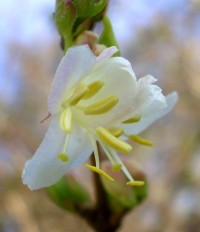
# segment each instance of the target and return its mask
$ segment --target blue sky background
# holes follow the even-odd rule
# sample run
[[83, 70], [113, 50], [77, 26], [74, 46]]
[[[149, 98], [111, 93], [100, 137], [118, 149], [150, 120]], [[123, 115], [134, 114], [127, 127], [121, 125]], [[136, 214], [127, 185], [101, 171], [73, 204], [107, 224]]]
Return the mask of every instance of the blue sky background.
[[[0, 13], [2, 20], [0, 22], [0, 80], [0, 98], [7, 102], [12, 101], [18, 86], [20, 83], [20, 79], [11, 78], [16, 75], [18, 66], [14, 59], [12, 64], [8, 64], [8, 58], [7, 60], [8, 53], [7, 42], [12, 41], [25, 45], [36, 43], [38, 47], [44, 46], [48, 43], [50, 43], [57, 37], [59, 42], [58, 34], [53, 24], [52, 15], [55, 5], [55, 0], [9, 0], [0, 2]], [[160, 1], [148, 0], [138, 0], [134, 1], [128, 0], [111, 0], [108, 12], [110, 16], [116, 36], [122, 50], [123, 51], [124, 46], [129, 38], [134, 38], [134, 36], [141, 27], [147, 27], [153, 23], [156, 19], [155, 15], [167, 12], [176, 12], [177, 16], [184, 14], [185, 7], [189, 1], [185, 0], [166, 0]], [[11, 65], [11, 70], [9, 67]]]

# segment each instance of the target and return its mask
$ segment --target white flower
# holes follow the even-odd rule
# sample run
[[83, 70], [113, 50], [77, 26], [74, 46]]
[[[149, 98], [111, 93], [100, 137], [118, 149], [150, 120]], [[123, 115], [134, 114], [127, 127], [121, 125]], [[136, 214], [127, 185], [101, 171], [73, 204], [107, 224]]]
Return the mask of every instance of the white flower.
[[41, 144], [32, 159], [26, 163], [23, 173], [23, 183], [28, 185], [30, 189], [37, 189], [51, 185], [55, 183], [67, 172], [81, 163], [87, 160], [94, 150], [96, 166], [85, 165], [91, 170], [103, 175], [112, 181], [112, 177], [105, 173], [100, 167], [97, 144], [99, 144], [111, 162], [115, 170], [121, 169], [127, 177], [129, 185], [140, 185], [144, 182], [135, 181], [117, 155], [117, 151], [127, 153], [131, 151], [132, 146], [124, 141], [128, 138], [145, 145], [151, 145], [151, 142], [143, 139], [137, 135], [157, 119], [169, 112], [175, 104], [177, 99], [177, 93], [172, 93], [166, 97], [161, 93], [161, 89], [152, 83], [157, 81], [149, 75], [137, 80], [130, 64], [127, 60], [121, 57], [111, 57], [117, 50], [114, 46], [104, 50], [97, 58], [92, 52], [87, 45], [71, 47], [62, 60], [57, 70], [48, 99], [48, 108], [51, 115], [51, 121], [47, 132]]

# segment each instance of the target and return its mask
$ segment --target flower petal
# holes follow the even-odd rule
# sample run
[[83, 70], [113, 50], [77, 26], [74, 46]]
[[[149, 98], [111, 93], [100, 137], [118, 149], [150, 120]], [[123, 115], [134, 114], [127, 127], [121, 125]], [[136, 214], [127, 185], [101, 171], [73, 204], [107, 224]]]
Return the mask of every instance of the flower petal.
[[92, 52], [88, 45], [84, 45], [80, 46], [76, 46], [68, 49], [67, 53], [66, 54], [62, 59], [59, 65], [54, 78], [48, 100], [48, 109], [51, 114], [55, 114], [55, 113], [59, 112], [61, 106], [60, 106], [62, 101], [66, 96], [66, 94], [69, 94], [69, 90], [86, 75], [89, 73], [93, 66], [96, 62], [97, 58]]
[[120, 101], [109, 111], [103, 114], [95, 115], [84, 115], [84, 113], [80, 112], [80, 116], [85, 122], [89, 122], [92, 127], [111, 125], [115, 122], [118, 121], [128, 113], [130, 113], [129, 110], [133, 102], [136, 92], [136, 88], [137, 84], [134, 72], [132, 70], [130, 63], [126, 60], [120, 57], [115, 57], [96, 65], [91, 75], [84, 79], [85, 84], [95, 81], [99, 80], [105, 83], [101, 90], [93, 97], [85, 101], [81, 101], [80, 105], [84, 107], [95, 103], [107, 98], [111, 96], [116, 96]]
[[97, 57], [97, 61], [100, 62], [98, 61], [103, 61], [105, 59], [110, 58], [118, 51], [117, 47], [113, 46], [111, 47], [110, 47], [106, 49]]
[[77, 165], [84, 160], [86, 160], [91, 153], [92, 149], [87, 136], [85, 134], [80, 128], [75, 127], [71, 136], [69, 140], [69, 149], [67, 149], [69, 160], [68, 162], [64, 162], [58, 159], [57, 154], [61, 152], [63, 147], [66, 136], [60, 128], [59, 123], [59, 119], [58, 115], [53, 116], [48, 130], [40, 146], [31, 160], [26, 163], [23, 173], [23, 183], [28, 185], [30, 189], [34, 190], [40, 188], [49, 186], [55, 183], [68, 171], [73, 167]]
[[88, 133], [85, 129], [81, 128], [79, 125], [75, 125], [74, 124], [72, 133], [70, 135], [69, 142], [67, 150], [67, 155], [69, 156], [69, 160], [67, 163], [68, 167], [67, 165], [68, 170], [70, 170], [83, 162], [87, 160], [92, 153], [93, 149], [91, 142], [89, 138]]
[[121, 124], [120, 127], [121, 127], [125, 130], [127, 134], [138, 134], [145, 130], [148, 127], [154, 122], [158, 119], [162, 117], [166, 114], [170, 112], [172, 110], [176, 103], [178, 98], [178, 94], [176, 92], [172, 92], [172, 93], [166, 96], [167, 106], [163, 108], [163, 100], [159, 101], [159, 99], [157, 99], [142, 113], [142, 117], [140, 121], [138, 123], [126, 124]]
[[[162, 89], [156, 85], [152, 84], [157, 80], [153, 77], [154, 76], [148, 75], [144, 77], [143, 77], [138, 80], [138, 84], [136, 97], [134, 98], [132, 106], [132, 116], [139, 114], [142, 114], [143, 111], [152, 104], [153, 101], [159, 101], [163, 106], [164, 107], [166, 106], [166, 102], [165, 98], [162, 93]], [[128, 118], [131, 115], [127, 115]]]

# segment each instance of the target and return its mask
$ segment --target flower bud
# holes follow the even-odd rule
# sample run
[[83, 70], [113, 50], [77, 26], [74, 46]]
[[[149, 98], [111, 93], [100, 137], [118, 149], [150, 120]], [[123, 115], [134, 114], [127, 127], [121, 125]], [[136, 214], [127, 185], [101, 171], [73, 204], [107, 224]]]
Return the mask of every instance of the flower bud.
[[118, 212], [126, 211], [131, 209], [135, 207], [139, 204], [146, 198], [147, 194], [147, 188], [146, 177], [143, 171], [134, 162], [127, 160], [123, 160], [125, 165], [130, 172], [131, 175], [134, 176], [135, 180], [145, 181], [144, 182], [146, 183], [142, 186], [127, 186], [126, 183], [127, 182], [126, 178], [122, 172], [120, 171], [113, 171], [113, 169], [110, 162], [106, 161], [103, 161], [101, 166], [103, 170], [114, 178], [116, 180], [113, 182], [111, 182], [104, 178], [102, 178], [102, 182], [106, 191], [108, 195], [108, 201], [113, 211]]
[[90, 198], [88, 193], [84, 187], [77, 181], [75, 177], [71, 175], [66, 175], [68, 176], [63, 177], [59, 182], [52, 186], [48, 187], [48, 192], [52, 201], [58, 205], [60, 207], [72, 212], [75, 212], [77, 209], [82, 208], [86, 206], [90, 203]]
[[74, 3], [76, 7], [78, 15], [78, 17], [83, 18], [90, 18], [95, 16], [99, 14], [100, 12], [104, 10], [107, 4], [107, 0], [97, 0], [99, 1], [93, 0], [73, 0]]
[[72, 0], [56, 0], [56, 1], [55, 22], [59, 32], [64, 42], [64, 50], [66, 51], [68, 47], [72, 46], [73, 44], [73, 38], [72, 29], [76, 19], [77, 18], [77, 14], [76, 9]]

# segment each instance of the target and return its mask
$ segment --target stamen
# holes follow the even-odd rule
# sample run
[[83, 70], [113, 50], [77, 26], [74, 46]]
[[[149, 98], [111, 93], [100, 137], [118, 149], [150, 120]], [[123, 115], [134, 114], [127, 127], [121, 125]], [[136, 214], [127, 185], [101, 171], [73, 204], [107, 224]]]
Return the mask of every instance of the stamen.
[[86, 167], [92, 171], [93, 171], [103, 176], [109, 180], [113, 182], [114, 180], [112, 177], [99, 168], [96, 167], [88, 164], [86, 164]]
[[61, 161], [66, 162], [70, 159], [69, 158], [66, 154], [62, 153], [59, 153], [57, 156]]
[[100, 166], [99, 157], [97, 145], [96, 141], [94, 140], [92, 136], [90, 136], [90, 138], [93, 148], [95, 160], [96, 166], [98, 169]]
[[117, 165], [116, 161], [115, 160], [111, 153], [109, 152], [105, 144], [101, 141], [99, 141], [100, 144], [103, 150], [112, 164], [113, 166]]
[[130, 186], [142, 186], [146, 183], [143, 181], [133, 181], [135, 180], [127, 182], [127, 185]]
[[109, 111], [118, 103], [119, 99], [115, 96], [111, 96], [98, 102], [90, 105], [88, 106], [84, 109], [83, 109], [85, 114], [90, 115], [94, 115], [101, 114], [105, 113]]
[[122, 166], [122, 164], [117, 164], [113, 165], [112, 169], [113, 171], [117, 171], [121, 170]]
[[60, 117], [60, 126], [63, 131], [66, 132], [70, 133], [72, 129], [72, 113], [70, 108], [68, 108], [64, 110], [63, 111]]
[[80, 84], [80, 85], [76, 87], [72, 95], [69, 99], [68, 101], [71, 106], [76, 105], [84, 96], [88, 91], [88, 87], [82, 84]]
[[96, 129], [97, 134], [101, 140], [107, 144], [109, 146], [117, 150], [125, 153], [129, 153], [132, 149], [132, 146], [129, 144], [119, 139], [114, 136], [108, 131], [102, 127], [100, 127]]
[[136, 115], [133, 117], [129, 118], [129, 119], [124, 121], [123, 123], [126, 123], [124, 124], [129, 123], [135, 123], [139, 121], [140, 121], [141, 117], [141, 115]]
[[149, 140], [143, 139], [142, 137], [135, 135], [132, 134], [132, 135], [127, 136], [133, 141], [140, 144], [147, 146], [153, 146], [153, 143]]
[[88, 91], [87, 92], [83, 97], [82, 99], [88, 99], [92, 97], [97, 94], [102, 87], [103, 87], [104, 83], [105, 82], [99, 81], [95, 81], [93, 82], [86, 87], [88, 87]]
[[127, 185], [130, 186], [140, 186], [144, 185], [144, 182], [142, 181], [135, 181], [123, 163], [120, 159], [115, 150], [113, 150], [110, 148], [108, 148], [107, 152], [110, 152], [112, 156], [112, 157], [114, 160], [114, 162], [119, 163], [113, 166], [113, 170], [116, 171], [114, 170], [119, 171], [116, 169], [120, 168], [124, 173], [129, 180], [129, 182], [127, 182]]
[[115, 161], [117, 163], [121, 164], [121, 169], [124, 173], [125, 175], [129, 180], [130, 181], [134, 181], [133, 177], [131, 175], [124, 164], [123, 163], [119, 157], [115, 150], [108, 148], [108, 149]]
[[118, 127], [112, 127], [108, 128], [108, 130], [112, 135], [116, 137], [120, 137], [124, 132], [124, 130], [122, 128]]

